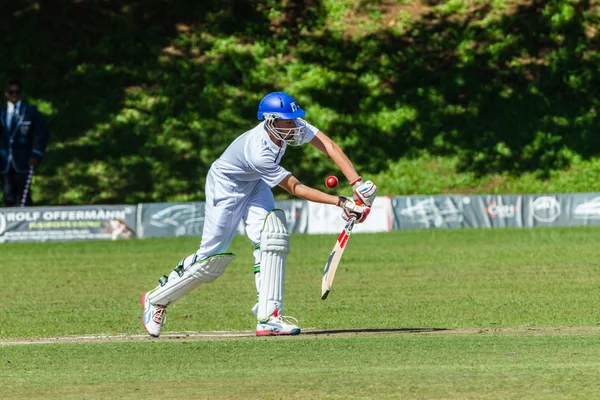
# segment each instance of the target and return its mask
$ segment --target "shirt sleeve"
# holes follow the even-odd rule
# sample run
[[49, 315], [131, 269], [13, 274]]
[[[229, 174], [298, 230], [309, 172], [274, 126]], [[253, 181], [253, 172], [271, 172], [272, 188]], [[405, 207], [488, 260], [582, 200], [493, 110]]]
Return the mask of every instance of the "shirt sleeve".
[[306, 125], [306, 132], [301, 143], [299, 144], [302, 144], [309, 143], [316, 135], [319, 130], [318, 128], [310, 124], [304, 120], [302, 120]]
[[263, 150], [254, 154], [248, 154], [247, 160], [250, 166], [260, 177], [271, 188], [276, 186], [291, 173], [279, 165], [276, 161], [277, 155], [272, 153], [269, 149], [263, 149]]

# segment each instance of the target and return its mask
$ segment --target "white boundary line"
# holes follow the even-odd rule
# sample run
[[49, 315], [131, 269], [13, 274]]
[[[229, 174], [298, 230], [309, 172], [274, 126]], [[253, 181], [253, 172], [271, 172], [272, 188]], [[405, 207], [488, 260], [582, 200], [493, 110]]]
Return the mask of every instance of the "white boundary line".
[[139, 341], [173, 340], [182, 339], [201, 339], [224, 338], [249, 337], [255, 337], [254, 331], [216, 331], [214, 332], [198, 332], [164, 333], [158, 338], [151, 337], [146, 334], [132, 334], [104, 335], [100, 334], [78, 335], [72, 335], [52, 337], [35, 338], [20, 340], [10, 340], [0, 341], [0, 346], [28, 345], [45, 344], [74, 343], [101, 342], [116, 342]]
[[[303, 329], [300, 336], [320, 336], [325, 337], [345, 335], [351, 336], [358, 335], [433, 334], [474, 335], [500, 335], [545, 336], [578, 335], [599, 335], [600, 327], [582, 326], [549, 326], [531, 327], [521, 326], [519, 327], [477, 328], [359, 328], [333, 329], [321, 329], [311, 328]], [[68, 335], [64, 336], [46, 337], [19, 338], [0, 340], [0, 348], [6, 346], [56, 344], [127, 342], [154, 342], [192, 341], [233, 338], [248, 338], [263, 339], [267, 337], [257, 337], [254, 331], [214, 331], [210, 332], [171, 332], [161, 334], [160, 338], [155, 338], [145, 334], [119, 334], [115, 335], [101, 334]], [[291, 336], [276, 336], [280, 338], [285, 338]]]
[[[230, 338], [266, 338], [256, 336], [255, 331], [213, 331], [211, 332], [173, 332], [160, 334], [160, 338], [152, 337], [146, 334], [119, 334], [115, 335], [99, 334], [70, 335], [49, 337], [15, 338], [16, 339], [0, 340], [0, 347], [5, 346], [50, 344], [73, 343], [95, 343], [118, 342], [150, 342], [154, 341], [199, 340]], [[375, 334], [386, 334], [402, 332], [406, 333], [413, 332], [432, 332], [436, 330], [427, 328], [421, 329], [341, 329], [320, 330], [315, 328], [307, 328], [302, 330], [301, 336], [306, 335], [322, 335], [327, 336], [331, 335], [368, 333]], [[280, 337], [289, 337], [287, 336], [277, 336]]]

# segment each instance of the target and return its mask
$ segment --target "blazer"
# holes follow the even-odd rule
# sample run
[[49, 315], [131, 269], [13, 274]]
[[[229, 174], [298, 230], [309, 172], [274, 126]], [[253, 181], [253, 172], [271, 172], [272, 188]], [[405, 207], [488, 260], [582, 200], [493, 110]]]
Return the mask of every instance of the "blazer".
[[39, 112], [36, 107], [21, 101], [16, 114], [17, 119], [15, 124], [8, 130], [6, 121], [7, 111], [7, 105], [0, 109], [0, 172], [7, 173], [11, 164], [17, 172], [26, 172], [29, 168], [29, 159], [33, 157], [39, 159], [43, 157], [49, 138], [49, 132], [41, 114]]

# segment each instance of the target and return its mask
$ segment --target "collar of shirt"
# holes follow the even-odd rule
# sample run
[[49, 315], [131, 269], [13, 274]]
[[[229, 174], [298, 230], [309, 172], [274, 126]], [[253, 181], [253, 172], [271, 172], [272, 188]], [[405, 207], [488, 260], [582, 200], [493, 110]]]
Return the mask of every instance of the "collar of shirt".
[[14, 105], [11, 101], [7, 102], [7, 112], [10, 116], [14, 111], [19, 109], [21, 104], [21, 100], [20, 100], [15, 104]]
[[287, 143], [283, 140], [281, 141], [282, 145], [281, 147], [276, 144], [271, 138], [271, 137], [268, 132], [264, 122], [262, 122], [262, 131], [265, 136], [267, 140], [268, 145], [270, 149], [277, 153], [281, 150], [285, 150], [287, 146]]

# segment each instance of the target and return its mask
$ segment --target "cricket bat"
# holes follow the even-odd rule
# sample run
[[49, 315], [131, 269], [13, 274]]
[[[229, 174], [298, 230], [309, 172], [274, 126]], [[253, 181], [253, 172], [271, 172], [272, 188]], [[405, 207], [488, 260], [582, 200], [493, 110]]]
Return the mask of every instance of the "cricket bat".
[[321, 299], [325, 300], [330, 292], [332, 287], [335, 274], [348, 241], [356, 220], [355, 218], [350, 218], [339, 236], [335, 245], [331, 253], [330, 254], [325, 266], [322, 281], [322, 286]]

